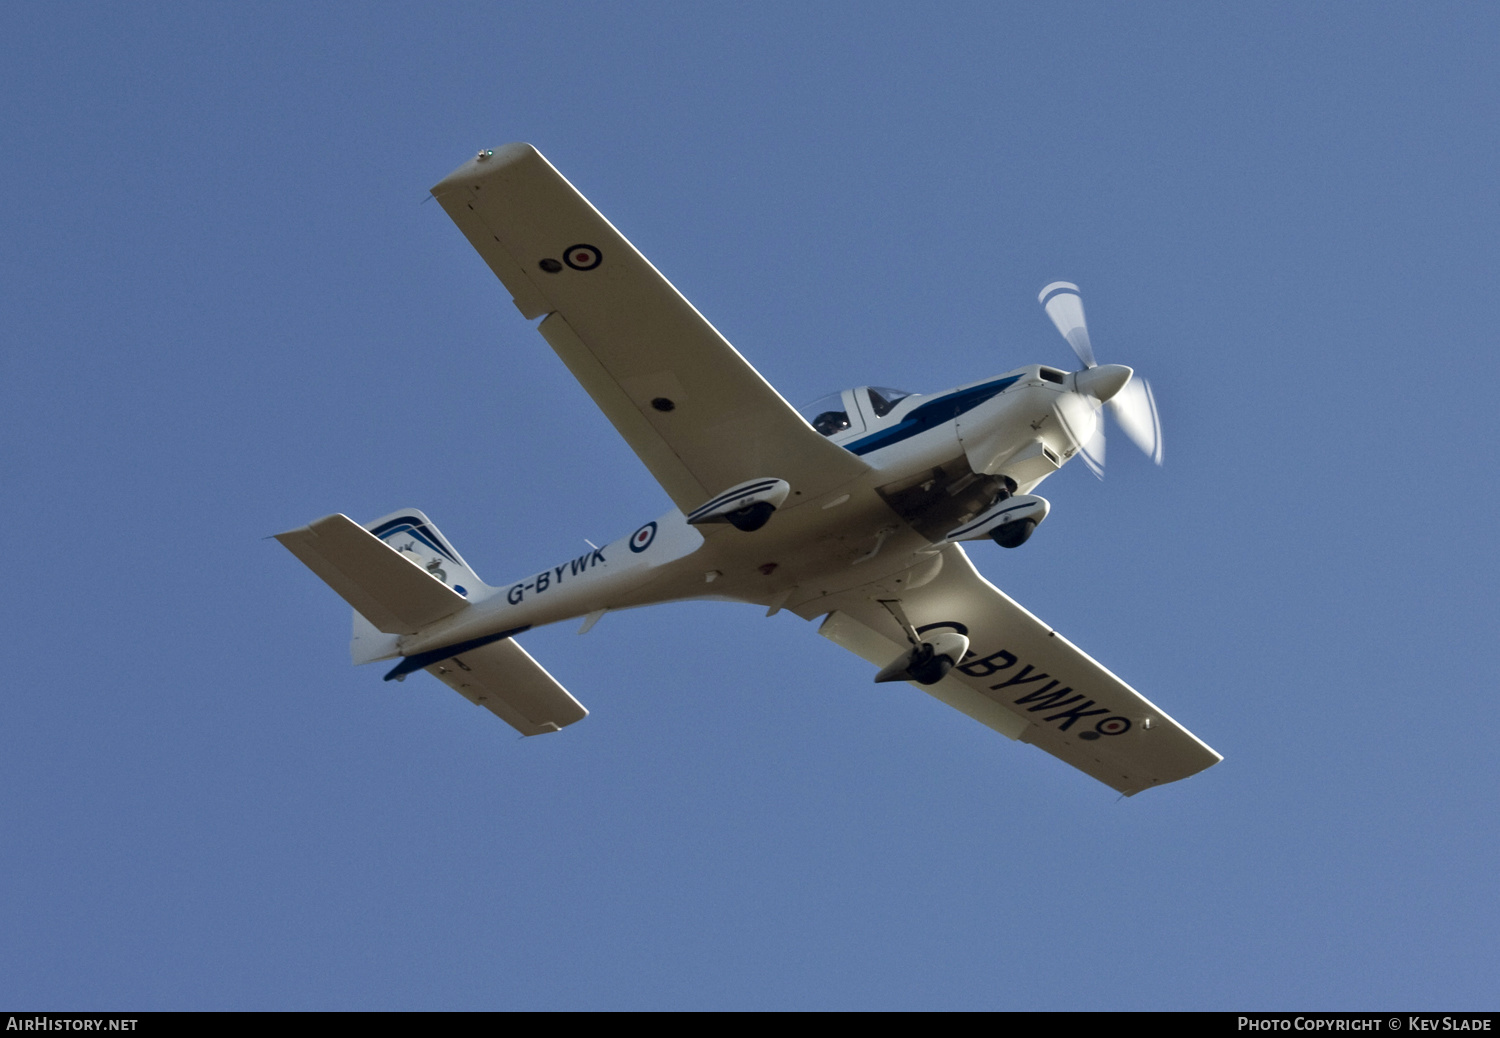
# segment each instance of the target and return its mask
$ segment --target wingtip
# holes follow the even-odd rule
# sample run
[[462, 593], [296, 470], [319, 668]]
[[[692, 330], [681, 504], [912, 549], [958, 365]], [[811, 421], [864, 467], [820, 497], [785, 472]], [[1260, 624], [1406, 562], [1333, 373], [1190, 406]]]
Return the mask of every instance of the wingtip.
[[480, 150], [431, 189], [432, 196], [439, 196], [458, 187], [467, 186], [492, 174], [497, 170], [534, 158], [545, 160], [534, 146], [525, 142], [513, 142], [496, 148]]

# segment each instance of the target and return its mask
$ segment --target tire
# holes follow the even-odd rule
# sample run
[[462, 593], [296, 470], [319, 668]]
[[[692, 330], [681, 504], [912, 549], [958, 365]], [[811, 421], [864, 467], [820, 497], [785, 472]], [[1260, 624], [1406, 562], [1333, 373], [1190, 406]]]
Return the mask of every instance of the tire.
[[1035, 519], [1027, 518], [1004, 524], [992, 531], [991, 538], [999, 545], [1006, 548], [1015, 548], [1025, 543], [1036, 528], [1037, 524]]
[[933, 657], [923, 662], [914, 665], [907, 670], [913, 681], [923, 685], [934, 685], [943, 679], [954, 666], [954, 661], [949, 657], [945, 655]]
[[758, 502], [726, 514], [726, 518], [731, 525], [742, 532], [752, 532], [765, 526], [771, 515], [775, 510], [775, 506], [767, 502]]

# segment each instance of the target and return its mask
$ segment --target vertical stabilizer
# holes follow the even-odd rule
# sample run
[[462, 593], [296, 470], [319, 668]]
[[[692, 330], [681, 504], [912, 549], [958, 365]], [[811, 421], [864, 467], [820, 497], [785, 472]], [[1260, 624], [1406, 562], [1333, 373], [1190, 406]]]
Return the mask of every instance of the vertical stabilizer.
[[[406, 508], [365, 524], [367, 530], [434, 577], [465, 597], [484, 585], [458, 552], [424, 513], [418, 509]], [[350, 653], [353, 664], [358, 665], [399, 657], [399, 636], [383, 633], [355, 609], [353, 613]]]
[[417, 509], [408, 508], [399, 510], [365, 525], [365, 529], [465, 598], [469, 597], [473, 591], [486, 586], [424, 513]]

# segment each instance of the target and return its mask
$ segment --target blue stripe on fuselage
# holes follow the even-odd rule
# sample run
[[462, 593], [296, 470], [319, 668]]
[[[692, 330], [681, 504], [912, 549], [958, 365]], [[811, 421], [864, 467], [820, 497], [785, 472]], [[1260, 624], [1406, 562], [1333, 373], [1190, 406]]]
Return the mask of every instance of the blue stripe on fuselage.
[[857, 455], [864, 455], [892, 445], [953, 420], [960, 415], [977, 407], [1018, 381], [1022, 376], [1016, 375], [999, 379], [942, 396], [917, 406], [893, 426], [844, 445], [846, 449]]

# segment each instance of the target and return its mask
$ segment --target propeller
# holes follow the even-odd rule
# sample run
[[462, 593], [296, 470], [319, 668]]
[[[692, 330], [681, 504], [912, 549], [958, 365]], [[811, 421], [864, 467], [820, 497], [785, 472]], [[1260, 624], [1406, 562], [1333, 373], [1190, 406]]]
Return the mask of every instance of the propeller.
[[[1085, 367], [1075, 375], [1076, 391], [1106, 406], [1122, 430], [1157, 465], [1162, 465], [1162, 434], [1158, 411], [1149, 384], [1123, 365], [1099, 365], [1096, 361], [1086, 325], [1083, 306], [1078, 286], [1058, 280], [1042, 288], [1039, 299], [1051, 319]], [[1102, 479], [1105, 454], [1104, 422], [1096, 419], [1091, 435], [1080, 438], [1068, 423], [1065, 408], [1059, 410], [1069, 434], [1079, 445], [1086, 464]]]

